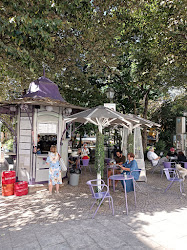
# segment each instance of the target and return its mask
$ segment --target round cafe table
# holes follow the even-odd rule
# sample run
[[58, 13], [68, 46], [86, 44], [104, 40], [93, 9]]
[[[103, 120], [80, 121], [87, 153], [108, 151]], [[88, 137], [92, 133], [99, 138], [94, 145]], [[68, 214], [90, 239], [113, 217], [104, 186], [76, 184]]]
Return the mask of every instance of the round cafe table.
[[[112, 165], [107, 165], [107, 179], [108, 177], [108, 170], [111, 169], [112, 169], [113, 173], [114, 176], [114, 170], [121, 170], [121, 169], [118, 164], [110, 164]], [[113, 183], [114, 183], [114, 182], [113, 181]]]
[[128, 175], [125, 177], [124, 178], [123, 174], [119, 174], [117, 175], [113, 175], [108, 178], [107, 183], [109, 187], [109, 180], [113, 180], [113, 190], [115, 193], [115, 184], [114, 184], [116, 180], [121, 181], [123, 181], [124, 185], [125, 198], [126, 208], [126, 212], [128, 216], [128, 205], [127, 198], [126, 185], [126, 181], [129, 180], [133, 180], [134, 193], [135, 205], [136, 207], [136, 195], [135, 186], [134, 177], [132, 175]]

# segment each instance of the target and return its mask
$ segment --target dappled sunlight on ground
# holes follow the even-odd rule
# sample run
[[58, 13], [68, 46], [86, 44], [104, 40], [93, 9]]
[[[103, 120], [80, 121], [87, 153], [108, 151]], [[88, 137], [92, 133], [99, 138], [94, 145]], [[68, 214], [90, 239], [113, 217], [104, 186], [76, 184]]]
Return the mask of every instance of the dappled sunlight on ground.
[[[55, 192], [51, 197], [48, 193], [47, 185], [36, 188], [30, 188], [30, 195], [18, 197], [14, 196], [6, 197], [0, 197], [0, 232], [7, 229], [11, 232], [27, 230], [28, 227], [34, 229], [36, 225], [41, 225], [43, 231], [46, 226], [48, 232], [51, 225], [56, 225], [66, 223], [73, 223], [82, 225], [88, 221], [92, 226], [94, 222], [111, 229], [115, 224], [115, 230], [126, 227], [126, 233], [128, 237], [139, 240], [142, 244], [150, 249], [163, 247], [178, 249], [172, 246], [177, 244], [181, 245], [180, 241], [187, 244], [187, 216], [187, 197], [181, 194], [179, 190], [179, 184], [175, 183], [165, 194], [164, 191], [168, 184], [168, 182], [165, 177], [161, 178], [159, 172], [152, 175], [150, 169], [147, 172], [147, 183], [139, 183], [141, 191], [137, 189], [137, 207], [135, 207], [133, 193], [128, 193], [129, 216], [126, 216], [124, 192], [120, 182], [118, 183], [117, 192], [114, 193], [112, 189], [109, 189], [114, 200], [115, 216], [112, 216], [112, 212], [107, 201], [101, 206], [94, 220], [90, 219], [97, 205], [90, 211], [92, 201], [90, 191], [86, 184], [86, 180], [95, 179], [97, 173], [83, 172], [80, 176], [80, 181], [78, 186], [74, 187], [68, 185], [67, 178], [64, 182], [64, 186], [60, 187], [60, 194], [56, 196]], [[187, 181], [184, 182], [184, 192], [187, 193]]]

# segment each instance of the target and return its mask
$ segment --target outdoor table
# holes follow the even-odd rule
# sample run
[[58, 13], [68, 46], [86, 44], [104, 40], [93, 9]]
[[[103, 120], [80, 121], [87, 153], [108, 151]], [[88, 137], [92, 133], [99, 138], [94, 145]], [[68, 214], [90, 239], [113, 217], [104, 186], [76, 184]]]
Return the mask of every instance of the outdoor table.
[[[119, 174], [117, 175], [113, 175], [108, 178], [107, 183], [109, 187], [109, 179], [114, 181], [113, 183], [113, 185], [115, 181], [117, 180], [119, 181], [123, 181], [124, 185], [125, 196], [126, 210], [127, 216], [128, 214], [128, 207], [127, 198], [126, 185], [126, 181], [129, 180], [133, 180], [134, 193], [135, 203], [135, 207], [136, 205], [136, 194], [135, 187], [134, 176], [130, 175], [128, 175], [125, 177], [124, 178], [123, 174]], [[115, 193], [115, 185], [114, 185], [113, 186], [113, 190]]]
[[16, 153], [10, 152], [9, 152], [4, 153], [8, 156], [11, 156], [14, 160], [16, 157]]
[[169, 161], [168, 164], [170, 164], [169, 168], [175, 168], [176, 162], [172, 161]]
[[176, 162], [178, 158], [177, 156], [169, 156], [169, 161], [171, 162], [173, 162], [171, 161]]
[[[113, 176], [114, 174], [114, 170], [121, 170], [121, 169], [118, 164], [113, 164], [111, 165], [107, 165], [107, 179], [108, 177], [108, 169], [112, 169], [113, 171]], [[115, 182], [116, 181], [113, 181], [113, 187]]]

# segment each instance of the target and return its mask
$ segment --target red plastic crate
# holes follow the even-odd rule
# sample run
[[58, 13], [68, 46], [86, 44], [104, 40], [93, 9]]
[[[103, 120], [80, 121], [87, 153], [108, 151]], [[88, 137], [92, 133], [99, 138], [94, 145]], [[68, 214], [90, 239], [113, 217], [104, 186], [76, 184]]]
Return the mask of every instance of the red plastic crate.
[[24, 181], [20, 181], [22, 182], [18, 182], [14, 184], [14, 195], [19, 196], [27, 195], [28, 193], [28, 182]]
[[2, 184], [12, 184], [16, 182], [16, 172], [14, 171], [3, 171], [2, 174]]
[[14, 184], [2, 184], [2, 196], [9, 196], [14, 195]]

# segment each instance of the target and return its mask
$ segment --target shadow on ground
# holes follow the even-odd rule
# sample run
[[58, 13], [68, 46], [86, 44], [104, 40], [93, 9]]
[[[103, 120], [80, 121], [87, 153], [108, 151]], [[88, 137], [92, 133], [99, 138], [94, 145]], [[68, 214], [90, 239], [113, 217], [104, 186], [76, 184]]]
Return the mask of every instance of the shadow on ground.
[[[162, 232], [176, 230], [176, 227], [187, 221], [185, 217], [187, 209], [187, 200], [186, 196], [180, 194], [179, 188], [178, 184], [174, 184], [172, 188], [165, 193], [163, 192], [168, 183], [165, 177], [161, 178], [159, 173], [151, 174], [149, 163], [146, 165], [148, 183], [139, 183], [142, 191], [137, 190], [137, 207], [134, 206], [134, 198], [132, 192], [128, 194], [129, 216], [126, 215], [124, 193], [121, 184], [118, 183], [118, 191], [114, 193], [111, 189], [111, 194], [114, 200], [115, 212], [114, 218], [107, 202], [102, 205], [94, 220], [91, 219], [92, 212], [89, 209], [92, 203], [91, 196], [85, 181], [96, 178], [96, 173], [83, 172], [80, 177], [80, 181], [78, 187], [73, 187], [67, 184], [67, 178], [65, 181], [65, 185], [61, 187], [59, 196], [55, 195], [49, 196], [47, 190], [47, 184], [37, 189], [30, 189], [30, 195], [19, 197], [12, 196], [8, 197], [0, 197], [0, 224], [1, 240], [10, 237], [10, 247], [17, 247], [24, 242], [24, 236], [22, 241], [17, 241], [17, 245], [12, 244], [17, 235], [20, 237], [28, 232], [36, 242], [36, 246], [48, 248], [47, 247], [54, 244], [60, 244], [59, 249], [78, 249], [83, 246], [87, 249], [110, 249], [114, 246], [113, 241], [119, 247], [124, 246], [124, 248], [139, 246], [143, 248], [151, 249], [163, 246], [167, 248], [168, 244], [159, 236]], [[57, 242], [52, 242], [48, 239], [54, 234]], [[187, 186], [185, 182], [184, 188], [185, 194], [187, 190]], [[179, 220], [179, 215], [184, 217], [182, 221]], [[30, 242], [25, 237], [26, 245]], [[87, 248], [88, 245], [96, 248]], [[67, 247], [62, 248], [62, 244]], [[178, 237], [177, 232], [174, 236]]]

